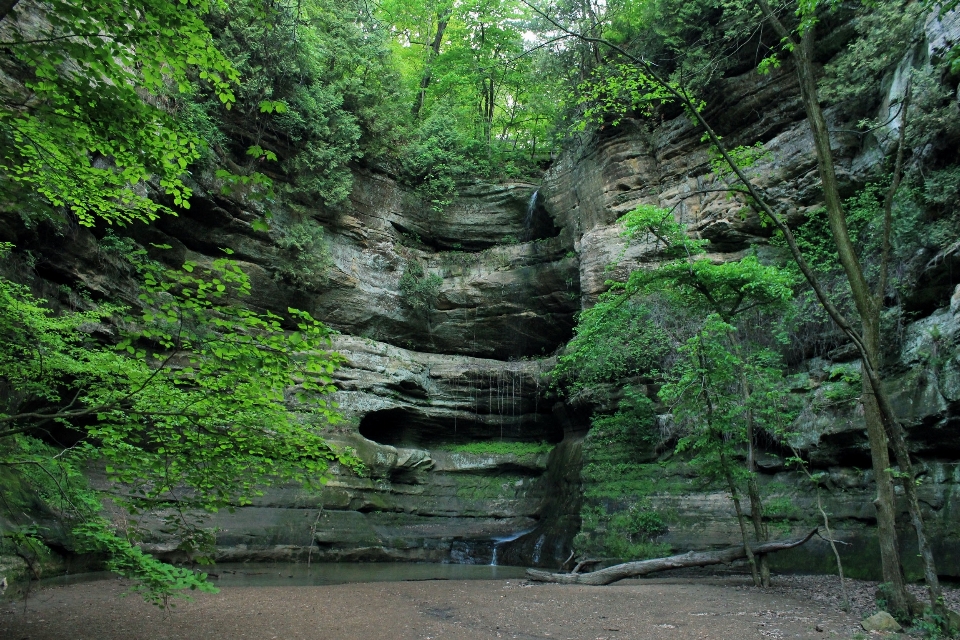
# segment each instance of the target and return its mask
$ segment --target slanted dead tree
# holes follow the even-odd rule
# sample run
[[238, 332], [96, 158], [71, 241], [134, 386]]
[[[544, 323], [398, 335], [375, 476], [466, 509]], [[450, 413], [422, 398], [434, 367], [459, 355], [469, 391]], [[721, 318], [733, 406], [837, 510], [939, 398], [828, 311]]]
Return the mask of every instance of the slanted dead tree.
[[[555, 573], [533, 569], [527, 569], [526, 576], [531, 581], [567, 584], [580, 584], [597, 586], [606, 585], [625, 579], [637, 577], [665, 570], [689, 567], [699, 567], [730, 563], [747, 557], [747, 551], [744, 544], [716, 551], [690, 552], [672, 556], [620, 564], [590, 573]], [[754, 555], [773, 553], [801, 546], [818, 533], [818, 528], [814, 528], [800, 539], [767, 542], [752, 546], [751, 551]]]

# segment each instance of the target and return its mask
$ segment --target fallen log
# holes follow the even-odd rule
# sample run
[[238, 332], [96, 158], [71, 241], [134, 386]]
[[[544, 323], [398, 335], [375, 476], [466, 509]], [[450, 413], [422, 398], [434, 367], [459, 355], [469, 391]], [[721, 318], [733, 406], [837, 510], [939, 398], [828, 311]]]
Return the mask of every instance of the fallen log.
[[[590, 573], [554, 573], [529, 568], [526, 572], [526, 578], [533, 581], [565, 584], [606, 585], [624, 579], [636, 577], [670, 569], [726, 564], [746, 557], [745, 548], [741, 545], [716, 551], [700, 552], [691, 551], [680, 555], [619, 564]], [[768, 542], [750, 547], [755, 555], [772, 553], [797, 547], [805, 543], [819, 531], [815, 527], [801, 539]]]

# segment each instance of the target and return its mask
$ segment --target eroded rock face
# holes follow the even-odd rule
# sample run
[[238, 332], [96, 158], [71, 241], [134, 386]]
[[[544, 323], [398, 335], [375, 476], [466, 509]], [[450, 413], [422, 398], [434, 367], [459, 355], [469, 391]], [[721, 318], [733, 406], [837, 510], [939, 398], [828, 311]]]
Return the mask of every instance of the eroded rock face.
[[[749, 249], [770, 257], [769, 233], [740, 195], [727, 192], [699, 130], [683, 115], [655, 122], [625, 119], [618, 127], [606, 127], [575, 153], [565, 154], [546, 174], [542, 191], [545, 207], [578, 253], [581, 302], [587, 308], [607, 289], [609, 279], [624, 279], [635, 268], [653, 268], [661, 258], [652, 244], [626, 243], [616, 219], [642, 203], [666, 208], [693, 233], [708, 241], [708, 257], [716, 262], [740, 259]], [[960, 249], [954, 247], [940, 254], [916, 256], [915, 286], [905, 293], [904, 308], [922, 319], [905, 324], [902, 349], [888, 357], [887, 381], [897, 409], [908, 428], [908, 436], [921, 476], [925, 514], [943, 574], [960, 575], [958, 538], [960, 434], [960, 349], [955, 338], [960, 292], [954, 293]], [[875, 578], [874, 489], [858, 389], [842, 389], [842, 370], [859, 376], [855, 352], [843, 341], [825, 356], [798, 364], [796, 394], [803, 394], [806, 409], [793, 427], [800, 450], [823, 476], [823, 500], [838, 535], [851, 544], [842, 551], [850, 560], [849, 573]], [[730, 146], [762, 144], [764, 152], [747, 172], [777, 210], [790, 222], [797, 222], [821, 204], [816, 158], [792, 69], [786, 66], [765, 77], [752, 72], [718, 82], [706, 116]], [[670, 516], [669, 532], [658, 540], [678, 550], [735, 544], [739, 537], [730, 499], [722, 492], [705, 491], [694, 471], [659, 449], [649, 454], [659, 461], [642, 482], [653, 507]], [[861, 139], [844, 132], [843, 114], [828, 106], [827, 113], [839, 178], [847, 195], [862, 186], [893, 146], [903, 122], [897, 111], [910, 65], [922, 65], [960, 39], [956, 14], [941, 19], [932, 16], [926, 25], [926, 46], [910, 53], [887, 84], [875, 117], [884, 125]], [[771, 513], [779, 522], [778, 534], [798, 533], [817, 513], [813, 486], [785, 461], [792, 453], [772, 447], [760, 457], [761, 479], [777, 506]], [[778, 555], [783, 568], [831, 570], [830, 547], [815, 541], [801, 550]], [[602, 404], [585, 393], [568, 401], [578, 424], [585, 424], [590, 408]], [[913, 572], [916, 552], [905, 524], [902, 555]], [[633, 503], [613, 497], [606, 506], [617, 512]]]
[[[190, 209], [140, 232], [143, 240], [176, 247], [167, 260], [219, 255], [219, 247], [232, 247], [237, 258], [248, 261], [255, 292], [253, 304], [271, 309], [302, 308], [342, 332], [423, 351], [509, 359], [548, 353], [569, 339], [578, 302], [577, 260], [534, 195], [536, 188], [526, 184], [489, 185], [477, 184], [464, 189], [463, 197], [441, 214], [421, 204], [389, 178], [358, 171], [351, 199], [336, 207], [294, 212], [279, 209], [275, 236], [296, 219], [311, 218], [323, 225], [332, 263], [322, 284], [314, 288], [298, 287], [275, 277], [276, 267], [284, 259], [268, 233], [252, 230], [250, 204], [199, 190]], [[424, 268], [426, 275], [442, 277], [438, 297], [423, 308], [416, 308], [400, 289], [400, 278], [414, 260]]]
[[[570, 339], [575, 312], [593, 303], [611, 280], [660, 260], [653, 245], [625, 244], [616, 218], [642, 203], [671, 208], [676, 218], [705, 240], [713, 260], [735, 260], [751, 247], [766, 251], [768, 232], [739, 195], [730, 196], [711, 164], [709, 148], [685, 116], [659, 121], [627, 120], [558, 160], [539, 186], [524, 183], [463, 185], [460, 199], [440, 214], [386, 176], [358, 168], [350, 200], [336, 207], [278, 208], [272, 232], [254, 230], [259, 205], [197, 186], [191, 209], [132, 231], [141, 245], [168, 244], [173, 249], [151, 255], [178, 267], [184, 260], [209, 261], [229, 246], [253, 281], [252, 307], [282, 311], [291, 306], [307, 310], [340, 332], [333, 345], [346, 359], [335, 375], [336, 399], [346, 419], [325, 434], [334, 445], [353, 448], [368, 469], [364, 478], [333, 467], [331, 480], [319, 489], [276, 487], [250, 505], [214, 515], [220, 559], [408, 560], [491, 562], [559, 566], [580, 526], [582, 439], [596, 403], [586, 396], [564, 405], [551, 395], [546, 376], [554, 361], [545, 357]], [[911, 304], [927, 316], [906, 326], [903, 347], [889, 379], [898, 411], [910, 424], [910, 440], [923, 470], [921, 492], [944, 573], [960, 575], [957, 489], [960, 480], [960, 363], [958, 359], [960, 288], [945, 306], [960, 250], [946, 256], [925, 256]], [[749, 171], [788, 220], [797, 220], [820, 204], [816, 161], [792, 70], [786, 65], [764, 77], [751, 72], [720, 82], [707, 116], [731, 145], [763, 143], [765, 153]], [[824, 497], [839, 534], [867, 557], [871, 554], [872, 484], [866, 440], [856, 402], [830, 403], [837, 364], [857, 369], [848, 348], [799, 366], [796, 392], [806, 394], [807, 408], [797, 425], [799, 447], [824, 474]], [[38, 234], [3, 220], [0, 235], [43, 256], [34, 269], [46, 296], [57, 299], [57, 284], [69, 284], [101, 298], [136, 302], [135, 289], [121, 259], [100, 252], [93, 232], [79, 228], [68, 237]], [[734, 544], [739, 535], [725, 494], [704, 488], [686, 466], [667, 457], [650, 464], [651, 505], [674, 516], [663, 539], [677, 550]], [[321, 224], [332, 264], [324, 281], [301, 287], [278, 275], [288, 259], [275, 242], [283, 226], [308, 220]], [[800, 530], [815, 511], [815, 493], [801, 476], [786, 466], [785, 452], [771, 449], [759, 457], [763, 483], [793, 506], [780, 516], [782, 533]], [[841, 180], [852, 190], [882, 158], [901, 126], [894, 117], [871, 137], [836, 136], [833, 141]], [[401, 290], [400, 279], [414, 261], [441, 280], [436, 298], [420, 309]], [[550, 454], [465, 454], [457, 444], [502, 441], [556, 443]], [[956, 41], [956, 23], [928, 26], [929, 52]], [[829, 569], [829, 551], [812, 542], [794, 565]], [[176, 542], [157, 534], [147, 548], [175, 556]], [[878, 115], [883, 117], [904, 85], [893, 81]], [[827, 110], [833, 126], [840, 114]]]
[[[465, 442], [561, 442], [565, 431], [553, 414], [547, 378], [553, 359], [518, 359], [558, 348], [570, 335], [577, 298], [577, 262], [537, 199], [533, 185], [474, 185], [442, 216], [421, 205], [386, 177], [359, 172], [352, 200], [336, 210], [318, 209], [308, 214], [323, 224], [332, 265], [326, 282], [313, 289], [293, 286], [276, 275], [287, 259], [270, 233], [253, 229], [257, 204], [212, 194], [198, 185], [192, 208], [177, 217], [133, 229], [134, 238], [156, 258], [177, 267], [187, 259], [203, 264], [221, 255], [220, 247], [231, 247], [253, 284], [250, 306], [281, 312], [290, 306], [306, 309], [340, 332], [332, 345], [346, 360], [335, 376], [336, 398], [346, 419], [326, 434], [333, 444], [354, 449], [367, 467], [363, 478], [334, 467], [332, 478], [319, 492], [293, 487], [274, 489], [253, 504], [215, 515], [208, 524], [218, 529], [219, 558], [268, 559], [303, 557], [313, 547], [314, 559], [394, 559], [490, 563], [496, 544], [537, 528], [550, 490], [545, 478], [551, 455], [473, 454], [453, 450]], [[79, 228], [72, 237], [38, 236], [22, 229], [19, 241], [42, 254], [36, 284], [56, 300], [58, 282], [136, 305], [136, 286], [124, 257], [101, 252], [94, 232]], [[443, 279], [437, 296], [426, 309], [416, 309], [405, 300], [398, 281], [412, 260]], [[166, 539], [157, 528], [147, 547], [177, 559], [177, 541]], [[277, 212], [281, 227], [297, 219], [291, 211]], [[168, 245], [173, 248], [159, 252], [153, 245]]]

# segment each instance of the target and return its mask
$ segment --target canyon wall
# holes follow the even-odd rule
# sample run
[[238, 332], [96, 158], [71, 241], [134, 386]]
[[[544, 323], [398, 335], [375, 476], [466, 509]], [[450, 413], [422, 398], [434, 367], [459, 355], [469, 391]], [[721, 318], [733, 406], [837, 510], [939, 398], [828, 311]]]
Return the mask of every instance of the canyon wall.
[[[279, 206], [268, 231], [255, 230], [260, 204], [197, 185], [191, 208], [130, 232], [156, 258], [176, 267], [186, 259], [204, 263], [229, 246], [253, 281], [252, 306], [261, 309], [303, 308], [339, 332], [332, 347], [346, 358], [334, 378], [343, 421], [325, 429], [331, 443], [356, 450], [368, 470], [362, 478], [334, 466], [328, 483], [314, 489], [275, 487], [252, 504], [210, 516], [220, 560], [407, 560], [528, 564], [555, 567], [566, 559], [580, 527], [583, 443], [600, 402], [559, 399], [548, 377], [558, 350], [571, 338], [576, 315], [606, 289], [606, 280], [657, 264], [654, 247], [624, 243], [616, 218], [641, 203], [664, 206], [704, 240], [712, 260], [736, 260], [750, 250], [771, 258], [770, 233], [740, 196], [722, 192], [700, 133], [683, 114], [661, 120], [626, 119], [618, 126], [605, 128], [559, 158], [540, 184], [464, 184], [457, 202], [438, 213], [386, 175], [357, 167], [352, 197], [336, 207]], [[921, 471], [921, 493], [945, 574], [960, 576], [960, 364], [958, 360], [960, 248], [920, 259], [914, 294], [901, 303], [915, 314], [889, 367], [891, 385]], [[753, 71], [725, 80], [713, 90], [707, 115], [732, 145], [762, 141], [767, 152], [750, 171], [787, 219], [797, 222], [819, 205], [815, 156], [791, 68], [787, 64], [763, 77]], [[837, 365], [856, 369], [852, 351], [838, 339], [835, 349], [794, 366], [808, 407], [796, 426], [802, 451], [825, 476], [823, 494], [851, 561], [866, 576], [874, 551], [871, 476], [866, 438], [856, 402], [837, 407], [821, 401], [835, 381]], [[134, 302], [134, 289], [122, 258], [100, 250], [105, 230], [26, 228], [14, 220], [0, 220], [0, 236], [39, 257], [33, 265], [9, 266], [9, 274], [30, 282], [57, 305], [73, 305], [75, 292]], [[727, 545], [739, 536], [726, 494], [703, 485], [679, 457], [653, 450], [639, 490], [669, 525], [659, 540], [679, 550]], [[784, 535], [808, 527], [816, 499], [812, 486], [786, 464], [784, 451], [773, 444], [761, 457], [762, 483], [785, 504], [778, 521]], [[898, 134], [896, 117], [867, 137], [842, 132], [833, 138], [839, 170], [848, 192], [863, 184]], [[323, 279], [306, 285], [295, 278], [298, 258], [279, 248], [278, 236], [293, 223], [320, 226], [329, 263]], [[429, 304], [416, 305], [400, 284], [413, 263], [441, 280]], [[829, 568], [823, 541], [813, 543], [783, 561], [785, 567]], [[502, 442], [547, 443], [532, 453], [469, 453], [462, 444]], [[954, 38], [955, 24], [930, 23], [927, 56], [934, 56]], [[178, 543], [156, 531], [145, 547], [176, 560]], [[903, 86], [893, 81], [878, 115], [885, 116]], [[610, 510], [630, 508], [630, 495], [600, 501]], [[836, 129], [846, 128], [837, 109], [827, 113]], [[150, 243], [174, 247], [160, 253]]]

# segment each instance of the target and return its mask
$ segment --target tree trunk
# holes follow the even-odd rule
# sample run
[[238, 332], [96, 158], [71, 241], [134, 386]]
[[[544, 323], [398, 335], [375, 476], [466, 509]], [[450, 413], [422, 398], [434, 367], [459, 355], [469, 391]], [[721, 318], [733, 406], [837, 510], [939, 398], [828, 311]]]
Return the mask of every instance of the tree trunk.
[[[762, 585], [754, 553], [750, 546], [748, 538], [743, 514], [736, 485], [729, 471], [726, 471], [726, 479], [731, 496], [735, 509], [743, 544], [742, 547], [744, 554], [748, 561], [755, 586], [760, 587]], [[721, 455], [721, 462], [725, 467], [726, 465]]]
[[428, 57], [420, 84], [418, 95], [411, 111], [414, 119], [418, 119], [424, 103], [426, 91], [431, 81], [431, 66], [435, 58], [439, 55], [443, 37], [452, 13], [452, 8], [447, 8], [438, 13], [437, 31], [429, 49]]
[[[890, 586], [890, 605], [895, 613], [908, 612], [908, 597], [900, 563], [895, 525], [896, 506], [889, 467], [888, 442], [880, 404], [885, 400], [877, 371], [879, 360], [879, 307], [870, 291], [848, 230], [831, 150], [829, 132], [819, 99], [813, 56], [815, 26], [805, 29], [798, 43], [794, 41], [791, 52], [798, 75], [802, 101], [812, 133], [830, 229], [858, 312], [861, 318], [862, 362], [865, 384], [871, 390], [863, 397], [864, 415], [877, 487], [877, 511], [883, 578]], [[792, 38], [792, 34], [779, 21], [766, 0], [758, 0], [761, 9], [782, 38]]]
[[529, 568], [525, 574], [528, 579], [534, 581], [566, 584], [607, 585], [623, 579], [631, 578], [670, 569], [721, 564], [727, 564], [746, 557], [747, 550], [757, 554], [768, 554], [797, 547], [805, 543], [816, 533], [818, 529], [813, 529], [802, 538], [795, 540], [775, 541], [763, 543], [752, 548], [738, 545], [717, 551], [707, 552], [693, 552], [667, 557], [620, 564], [590, 573], [580, 573], [558, 574]]
[[[874, 502], [877, 514], [877, 527], [884, 583], [889, 585], [890, 608], [896, 613], [902, 614], [908, 610], [908, 598], [899, 550], [898, 537], [896, 530], [896, 500], [889, 456], [888, 440], [884, 431], [878, 403], [872, 387], [867, 377], [862, 377], [862, 402], [876, 486], [877, 496]], [[879, 337], [869, 319], [864, 318], [862, 323], [864, 343], [874, 352], [878, 351]]]
[[[745, 369], [741, 367], [740, 374], [740, 381], [744, 404], [747, 408], [745, 415], [747, 448], [747, 470], [751, 475], [747, 487], [751, 508], [751, 518], [754, 528], [756, 539], [758, 543], [767, 541], [768, 537], [767, 530], [763, 522], [763, 511], [762, 500], [756, 478], [755, 443], [755, 427], [752, 410], [750, 406], [751, 392]], [[770, 572], [769, 563], [766, 555], [758, 555], [760, 583], [763, 587], [770, 587]], [[739, 342], [734, 338], [734, 346], [738, 354], [742, 353]], [[744, 359], [740, 354], [741, 363]]]
[[[925, 527], [916, 495], [912, 465], [901, 427], [894, 414], [879, 377], [880, 355], [879, 317], [881, 308], [876, 298], [871, 294], [848, 232], [830, 147], [829, 134], [818, 96], [812, 60], [813, 28], [805, 33], [793, 54], [800, 78], [801, 95], [814, 138], [831, 231], [861, 319], [863, 344], [866, 354], [861, 363], [866, 378], [864, 400], [865, 419], [875, 472], [878, 491], [878, 534], [882, 537], [881, 548], [885, 581], [890, 583], [891, 607], [897, 612], [908, 612], [908, 600], [899, 559], [889, 556], [897, 547], [896, 533], [889, 521], [895, 521], [896, 506], [889, 466], [888, 446], [892, 446], [896, 460], [904, 477], [903, 485], [912, 522], [917, 535], [932, 608], [941, 615], [945, 613], [934, 561], [925, 533]], [[880, 518], [889, 520], [884, 530], [879, 528]]]
[[[757, 481], [752, 476], [748, 482], [748, 494], [751, 505], [751, 519], [754, 526], [755, 536], [758, 543], [766, 542], [768, 538], [767, 528], [763, 522], [763, 511], [762, 502]], [[761, 586], [766, 587], [770, 587], [770, 571], [769, 562], [766, 554], [757, 554], [758, 566]], [[756, 472], [752, 468], [751, 473]]]

